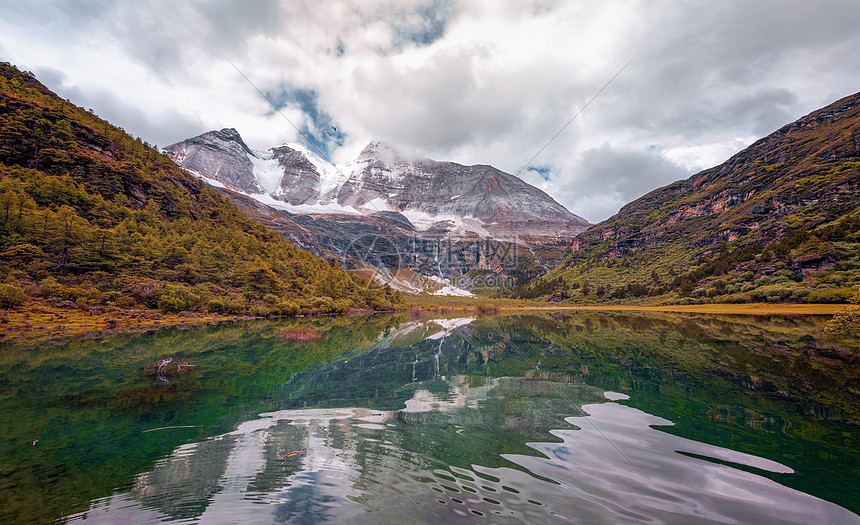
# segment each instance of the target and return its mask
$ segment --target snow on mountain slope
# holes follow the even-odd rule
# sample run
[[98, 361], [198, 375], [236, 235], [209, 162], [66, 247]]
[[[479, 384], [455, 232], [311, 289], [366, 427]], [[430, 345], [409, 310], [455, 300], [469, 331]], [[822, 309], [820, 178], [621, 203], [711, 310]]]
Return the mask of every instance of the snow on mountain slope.
[[371, 272], [371, 278], [380, 284], [389, 286], [393, 289], [403, 292], [415, 294], [428, 293], [432, 295], [474, 297], [472, 293], [467, 290], [456, 287], [449, 279], [433, 276], [427, 276], [408, 270], [401, 269], [393, 270], [389, 268], [374, 268]]
[[246, 155], [253, 165], [253, 172], [255, 179], [260, 187], [268, 194], [275, 195], [279, 193], [280, 182], [283, 175], [283, 169], [277, 159], [273, 158], [272, 150], [264, 152], [257, 149]]
[[324, 200], [333, 192], [342, 185], [345, 180], [349, 177], [348, 173], [341, 170], [318, 155], [299, 144], [289, 142], [286, 146], [303, 154], [311, 164], [313, 164], [320, 176], [319, 187], [320, 198]]
[[474, 217], [466, 217], [450, 214], [446, 214], [432, 215], [416, 209], [408, 209], [401, 212], [419, 231], [427, 231], [436, 226], [445, 227], [447, 231], [455, 235], [460, 234], [465, 234], [470, 232], [482, 237], [492, 237], [492, 234], [485, 229], [482, 221]]
[[571, 237], [591, 226], [585, 220], [573, 214], [544, 192], [514, 176], [485, 165], [466, 166], [450, 162], [406, 158], [394, 146], [374, 140], [354, 159], [338, 168], [301, 145], [291, 143], [271, 148], [267, 151], [252, 150], [244, 143], [236, 130], [229, 128], [210, 132], [164, 148], [166, 152], [181, 166], [249, 196], [266, 195], [261, 201], [281, 201], [276, 207], [296, 213], [310, 214], [400, 212], [414, 224], [418, 231], [437, 237], [458, 237], [511, 238], [521, 235], [543, 237]]
[[[329, 202], [325, 203], [316, 202], [307, 204], [290, 204], [281, 200], [270, 194], [262, 193], [251, 194], [240, 192], [270, 207], [290, 212], [296, 214], [333, 214], [364, 215], [363, 212], [351, 206], [342, 206], [336, 203]], [[201, 176], [205, 181], [211, 183], [211, 180]]]
[[519, 234], [555, 235], [566, 231], [571, 236], [589, 227], [587, 221], [571, 213], [545, 193], [516, 177], [486, 165], [466, 166], [450, 162], [406, 158], [390, 145], [373, 141], [359, 154], [358, 158], [343, 167], [351, 174], [337, 193], [337, 202], [343, 205], [350, 205], [361, 208], [382, 198], [391, 209], [402, 212], [420, 227], [432, 227], [432, 223], [453, 219], [456, 226], [451, 232], [469, 232], [485, 236], [511, 236]]

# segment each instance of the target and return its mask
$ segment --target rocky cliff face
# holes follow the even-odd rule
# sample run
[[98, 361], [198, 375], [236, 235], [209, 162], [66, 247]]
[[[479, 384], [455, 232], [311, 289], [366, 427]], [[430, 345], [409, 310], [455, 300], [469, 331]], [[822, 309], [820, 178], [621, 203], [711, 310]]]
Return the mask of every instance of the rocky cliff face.
[[272, 148], [273, 157], [277, 162], [278, 167], [283, 174], [280, 178], [275, 194], [285, 202], [295, 205], [318, 201], [320, 196], [320, 175], [316, 168], [303, 153], [287, 146]]
[[[564, 246], [525, 247], [511, 242], [460, 236], [447, 236], [444, 228], [429, 229], [421, 232], [401, 213], [384, 211], [367, 214], [296, 214], [269, 206], [252, 197], [224, 188], [218, 188], [221, 193], [236, 204], [243, 213], [279, 233], [299, 247], [352, 269], [368, 266], [382, 271], [408, 269], [430, 278], [446, 279], [466, 288], [505, 285], [509, 272], [521, 265], [555, 266], [561, 262], [564, 254]], [[458, 278], [473, 270], [493, 274], [492, 282], [485, 279], [471, 279], [464, 281]], [[401, 287], [390, 279], [386, 279], [385, 283], [403, 291], [410, 291], [411, 286]]]
[[250, 159], [254, 155], [235, 129], [227, 128], [218, 131], [212, 131], [165, 148], [165, 152], [180, 166], [197, 174], [219, 181], [228, 186], [247, 193], [262, 193], [263, 191], [254, 173], [254, 165]]
[[278, 206], [272, 200], [283, 202], [285, 210], [299, 213], [348, 214], [367, 215], [381, 211], [399, 213], [414, 230], [431, 236], [498, 238], [513, 239], [520, 236], [527, 240], [572, 238], [590, 226], [588, 222], [573, 214], [542, 191], [507, 173], [486, 165], [466, 166], [450, 162], [439, 162], [426, 159], [407, 159], [393, 147], [381, 142], [371, 142], [357, 158], [341, 167], [336, 167], [296, 144], [279, 146], [263, 152], [250, 149], [234, 129], [210, 132], [167, 147], [165, 151], [180, 165], [211, 181], [252, 196], [262, 195], [269, 198], [262, 201]]

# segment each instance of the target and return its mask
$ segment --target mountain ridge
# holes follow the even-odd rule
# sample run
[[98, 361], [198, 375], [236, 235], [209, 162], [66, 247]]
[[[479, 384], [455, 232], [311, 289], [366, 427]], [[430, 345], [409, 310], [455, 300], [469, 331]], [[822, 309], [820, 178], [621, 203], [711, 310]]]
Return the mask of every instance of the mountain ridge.
[[[408, 158], [391, 145], [382, 141], [371, 141], [356, 158], [339, 167], [327, 163], [299, 145], [287, 144], [271, 148], [267, 151], [278, 160], [279, 187], [267, 192], [259, 180], [270, 175], [253, 169], [264, 152], [256, 152], [247, 147], [233, 128], [211, 131], [166, 147], [164, 151], [180, 165], [199, 175], [250, 195], [264, 193], [291, 206], [283, 208], [295, 213], [370, 213], [378, 211], [391, 211], [403, 214], [420, 230], [430, 229], [438, 222], [455, 221], [459, 231], [484, 237], [557, 237], [564, 234], [570, 238], [589, 227], [589, 223], [569, 211], [544, 192], [520, 179], [488, 165], [466, 166], [450, 162]], [[239, 146], [223, 145], [223, 141], [235, 141]], [[242, 178], [233, 177], [241, 171]], [[236, 160], [231, 165], [230, 155]]]
[[860, 186], [860, 92], [838, 100], [774, 131], [719, 165], [653, 191], [624, 206], [616, 215], [590, 228], [571, 242], [571, 253], [561, 266], [518, 292], [523, 296], [548, 296], [555, 300], [588, 301], [652, 297], [671, 302], [720, 300], [729, 301], [771, 300], [846, 302], [858, 278], [857, 233]]
[[[637, 214], [651, 202], [657, 202], [697, 191], [706, 185], [718, 182], [732, 170], [745, 170], [744, 174], [737, 187], [746, 187], [763, 175], [788, 176], [786, 163], [796, 163], [797, 158], [796, 151], [790, 156], [784, 151], [789, 145], [787, 140], [779, 140], [799, 131], [815, 129], [822, 124], [821, 119], [828, 118], [837, 123], [850, 109], [856, 110], [860, 103], [860, 93], [841, 99], [780, 128], [771, 134], [758, 140], [720, 165], [700, 172], [687, 179], [658, 188], [622, 207], [617, 214], [591, 228], [589, 235], [583, 237], [580, 241], [613, 227], [623, 218], [627, 219]], [[735, 206], [742, 205], [760, 193], [756, 187], [749, 191], [740, 191], [726, 188], [705, 202], [688, 199], [672, 214], [668, 214], [663, 217], [651, 217], [646, 224], [640, 221], [642, 228], [653, 228], [662, 222], [670, 224], [687, 218], [716, 214]], [[851, 134], [853, 143], [828, 141], [824, 145], [813, 141], [809, 144], [820, 149], [807, 153], [820, 160], [835, 161], [860, 156], [860, 128], [855, 128]], [[814, 193], [795, 199], [773, 200], [769, 203], [758, 203], [758, 212], [774, 211], [778, 213], [786, 212], [786, 207], [813, 204], [820, 196]], [[856, 178], [849, 172], [843, 179], [851, 186], [838, 189], [839, 193], [854, 193], [858, 190]], [[811, 167], [807, 164], [795, 168], [792, 176], [812, 174]], [[733, 240], [747, 232], [742, 230], [724, 232], [727, 240]], [[623, 238], [627, 232], [615, 229], [611, 235], [615, 238]], [[772, 182], [772, 189], [778, 187], [782, 179], [774, 178]], [[780, 142], [778, 149], [772, 146], [775, 140]], [[752, 167], [748, 159], [753, 159]]]

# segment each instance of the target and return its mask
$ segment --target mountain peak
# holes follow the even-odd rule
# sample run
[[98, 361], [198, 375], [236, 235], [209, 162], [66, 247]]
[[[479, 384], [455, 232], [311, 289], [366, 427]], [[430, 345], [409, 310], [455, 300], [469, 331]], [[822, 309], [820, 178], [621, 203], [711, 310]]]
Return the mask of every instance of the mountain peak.
[[390, 166], [397, 163], [420, 163], [430, 161], [427, 157], [421, 154], [418, 150], [396, 146], [386, 141], [374, 139], [362, 150], [356, 160], [363, 161], [380, 161], [384, 164]]
[[238, 131], [234, 128], [230, 127], [231, 128], [223, 128], [219, 131], [213, 132], [225, 137], [223, 138], [228, 138], [239, 141], [242, 139]]
[[372, 140], [359, 154], [355, 161], [360, 163], [386, 166], [390, 167], [404, 160], [404, 156], [400, 150], [389, 143], [379, 140]]
[[397, 151], [397, 148], [393, 145], [387, 142], [382, 140], [378, 140], [374, 139], [369, 142], [363, 151], [366, 150], [383, 150], [385, 149], [390, 150]]
[[199, 136], [196, 138], [208, 137], [206, 136], [225, 142], [232, 142], [237, 144], [245, 150], [250, 152], [250, 148], [246, 144], [237, 130], [231, 127], [232, 128], [223, 128], [217, 131], [210, 131]]
[[370, 156], [379, 157], [385, 157], [398, 158], [402, 157], [402, 153], [400, 149], [389, 143], [381, 140], [371, 140], [360, 153], [358, 157], [366, 157]]
[[228, 187], [252, 195], [261, 194], [294, 206], [303, 205], [352, 214], [384, 210], [406, 211], [421, 224], [421, 231], [428, 230], [437, 222], [457, 224], [472, 235], [507, 237], [513, 235], [558, 236], [561, 231], [571, 237], [589, 226], [587, 222], [566, 209], [540, 190], [509, 174], [488, 166], [465, 166], [452, 162], [434, 161], [382, 140], [371, 140], [355, 159], [338, 168], [299, 145], [286, 144], [261, 152], [245, 150], [237, 131], [226, 127], [165, 148], [180, 165]]
[[246, 145], [236, 128], [224, 128], [220, 130], [213, 130], [164, 148], [165, 153], [181, 166], [234, 188], [251, 193], [261, 193], [262, 189], [256, 179], [251, 159], [254, 155], [253, 151]]

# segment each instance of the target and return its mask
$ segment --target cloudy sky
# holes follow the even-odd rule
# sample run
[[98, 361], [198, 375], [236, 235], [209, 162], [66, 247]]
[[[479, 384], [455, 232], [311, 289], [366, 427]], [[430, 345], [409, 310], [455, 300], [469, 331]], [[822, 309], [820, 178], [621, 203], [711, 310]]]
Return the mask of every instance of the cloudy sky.
[[34, 72], [50, 89], [160, 147], [212, 129], [235, 127], [252, 147], [263, 149], [285, 142], [310, 142], [336, 164], [352, 159], [372, 139], [380, 139], [434, 159], [494, 165], [544, 189], [572, 211], [595, 223], [615, 213], [621, 206], [651, 190], [721, 162], [750, 143], [809, 112], [860, 89], [860, 2], [853, 0], [554, 1], [442, 0], [201, 0], [89, 1], [0, 0], [0, 59]]

